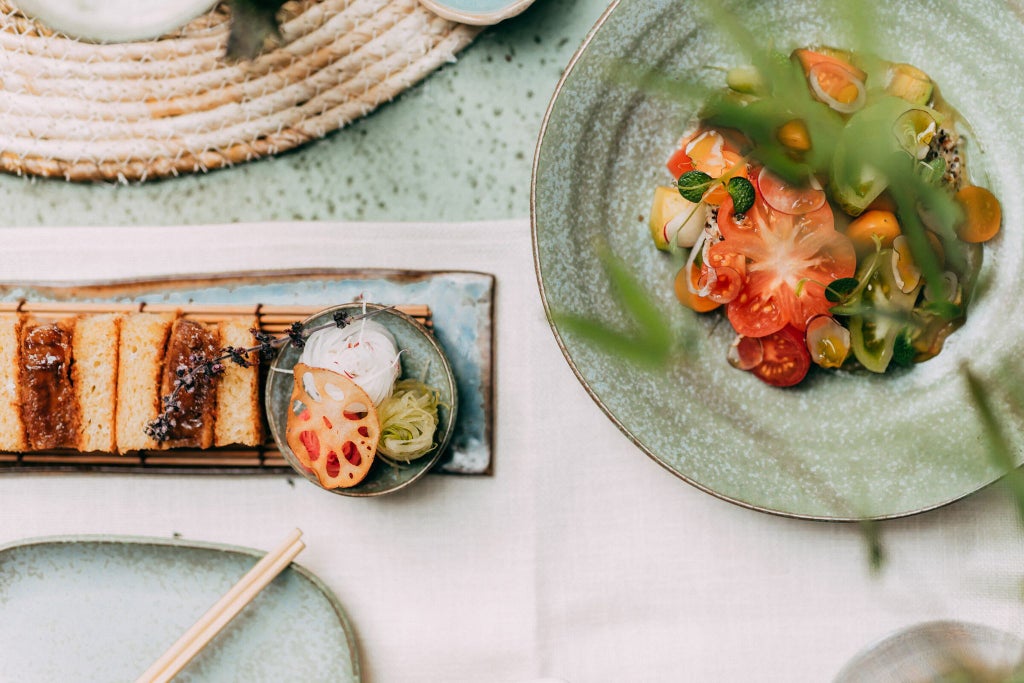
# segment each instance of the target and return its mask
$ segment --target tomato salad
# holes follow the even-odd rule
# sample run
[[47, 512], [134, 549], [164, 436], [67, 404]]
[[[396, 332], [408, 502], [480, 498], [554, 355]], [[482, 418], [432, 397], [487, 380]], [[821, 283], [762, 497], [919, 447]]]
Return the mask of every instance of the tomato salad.
[[[941, 350], [945, 338], [963, 322], [970, 286], [980, 264], [980, 243], [994, 237], [1001, 225], [1000, 202], [986, 189], [968, 182], [956, 113], [942, 100], [929, 76], [909, 64], [895, 64], [827, 48], [795, 50], [789, 62], [806, 83], [809, 105], [824, 112], [811, 135], [812, 123], [795, 114], [774, 120], [771, 140], [758, 139], [739, 127], [719, 125], [714, 116], [704, 116], [666, 162], [676, 185], [656, 188], [650, 223], [652, 241], [663, 251], [690, 250], [676, 277], [675, 293], [682, 304], [702, 314], [722, 308], [737, 337], [726, 355], [730, 363], [777, 387], [800, 384], [813, 364], [826, 368], [859, 367], [877, 373], [929, 359]], [[728, 71], [726, 99], [742, 114], [753, 111], [771, 96], [756, 68], [742, 67]], [[927, 202], [902, 190], [910, 185], [941, 193], [957, 211], [947, 231], [930, 219]], [[859, 155], [860, 139], [882, 139], [899, 158], [885, 171]], [[781, 152], [790, 166], [778, 172], [771, 162], [773, 152]], [[793, 176], [792, 168], [808, 168], [804, 177]]]

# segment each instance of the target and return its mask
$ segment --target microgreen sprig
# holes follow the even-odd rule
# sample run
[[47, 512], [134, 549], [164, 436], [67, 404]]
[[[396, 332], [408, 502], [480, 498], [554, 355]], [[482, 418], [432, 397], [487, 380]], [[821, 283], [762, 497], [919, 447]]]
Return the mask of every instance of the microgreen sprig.
[[285, 334], [277, 337], [253, 328], [249, 330], [257, 343], [253, 346], [246, 348], [226, 346], [221, 349], [220, 355], [214, 358], [206, 358], [200, 354], [191, 354], [188, 365], [182, 364], [175, 371], [176, 376], [171, 394], [161, 397], [162, 413], [145, 427], [145, 433], [159, 443], [169, 440], [173, 429], [177, 425], [176, 414], [182, 411], [180, 392], [193, 393], [201, 376], [213, 377], [222, 374], [225, 370], [224, 360], [244, 368], [254, 365], [248, 358], [251, 353], [257, 352], [260, 361], [271, 360], [276, 354], [277, 350], [287, 345], [299, 349], [303, 348], [307, 339], [316, 332], [327, 329], [343, 328], [354, 322], [369, 318], [385, 311], [394, 310], [394, 305], [351, 316], [346, 310], [335, 311], [330, 322], [306, 328], [297, 322], [291, 325]]

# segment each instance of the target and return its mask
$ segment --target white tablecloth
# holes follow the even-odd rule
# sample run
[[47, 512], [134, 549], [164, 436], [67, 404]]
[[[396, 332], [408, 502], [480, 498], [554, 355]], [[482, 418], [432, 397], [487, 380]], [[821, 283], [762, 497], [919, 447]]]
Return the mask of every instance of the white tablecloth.
[[366, 682], [521, 681], [551, 676], [575, 683], [638, 681], [828, 681], [859, 648], [901, 626], [937, 618], [957, 618], [1024, 633], [1022, 531], [1007, 500], [997, 486], [936, 512], [881, 525], [889, 559], [880, 575], [871, 574], [859, 527], [778, 518], [730, 505], [683, 483], [634, 448], [591, 401], [562, 358], [546, 323], [535, 280], [527, 220], [478, 224], [284, 224], [212, 227], [0, 230], [0, 279], [57, 281], [301, 267], [372, 267], [481, 270], [497, 274], [495, 469], [494, 477], [431, 476], [406, 492], [376, 500], [331, 496], [299, 481], [291, 487], [284, 478], [255, 478], [82, 475], [0, 477], [0, 542], [52, 534], [99, 533], [182, 537], [270, 549], [293, 527], [304, 529], [307, 546], [299, 561], [321, 577], [344, 604], [357, 629]]

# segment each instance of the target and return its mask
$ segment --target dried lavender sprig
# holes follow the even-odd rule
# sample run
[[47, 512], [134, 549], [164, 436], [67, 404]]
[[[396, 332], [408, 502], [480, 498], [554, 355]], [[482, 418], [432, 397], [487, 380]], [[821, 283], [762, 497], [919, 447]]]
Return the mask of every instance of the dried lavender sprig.
[[221, 355], [212, 359], [206, 359], [197, 354], [190, 358], [191, 368], [181, 366], [176, 369], [176, 377], [171, 394], [161, 398], [163, 412], [145, 427], [145, 433], [159, 443], [169, 440], [171, 430], [175, 423], [172, 414], [181, 409], [178, 397], [183, 389], [188, 392], [194, 391], [196, 379], [203, 375], [215, 376], [222, 373], [225, 368], [222, 361], [228, 360], [242, 367], [250, 367], [249, 354], [257, 351], [261, 360], [270, 360], [277, 350], [287, 344], [302, 349], [307, 338], [316, 332], [333, 328], [343, 328], [350, 324], [396, 308], [394, 305], [350, 316], [344, 309], [333, 313], [332, 321], [303, 330], [301, 323], [294, 323], [284, 335], [277, 337], [254, 328], [250, 330], [258, 344], [249, 348], [223, 347]]

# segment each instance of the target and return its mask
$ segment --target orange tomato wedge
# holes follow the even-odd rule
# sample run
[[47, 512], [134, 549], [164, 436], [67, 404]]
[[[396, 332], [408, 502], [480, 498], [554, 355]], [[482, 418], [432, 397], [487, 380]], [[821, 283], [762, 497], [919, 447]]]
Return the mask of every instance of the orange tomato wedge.
[[[699, 313], [708, 312], [718, 308], [721, 304], [708, 298], [699, 296], [689, 289], [686, 281], [688, 269], [684, 266], [678, 273], [675, 279], [674, 286], [676, 297], [683, 305]], [[695, 267], [690, 270], [690, 279], [694, 289], [698, 289], [701, 269]]]
[[893, 212], [881, 210], [869, 210], [850, 223], [846, 230], [846, 234], [859, 250], [869, 251], [874, 249], [873, 236], [879, 236], [883, 248], [889, 247], [895, 238], [901, 234], [900, 227], [897, 218]]
[[957, 233], [961, 240], [971, 243], [978, 243], [987, 241], [993, 238], [1000, 229], [1002, 217], [1000, 204], [997, 198], [987, 189], [977, 186], [966, 186], [957, 193], [955, 198], [965, 211], [965, 219], [957, 228]]
[[867, 74], [847, 61], [834, 56], [806, 49], [799, 49], [793, 52], [803, 68], [805, 75], [810, 79], [812, 70], [822, 90], [837, 101], [846, 104], [853, 102], [857, 97], [859, 90], [854, 84], [854, 80], [864, 83]]

